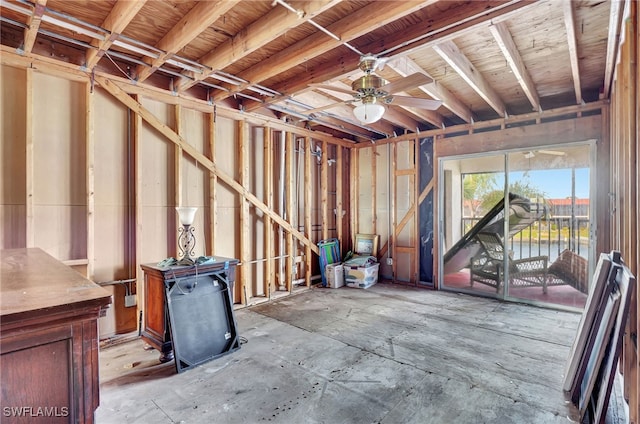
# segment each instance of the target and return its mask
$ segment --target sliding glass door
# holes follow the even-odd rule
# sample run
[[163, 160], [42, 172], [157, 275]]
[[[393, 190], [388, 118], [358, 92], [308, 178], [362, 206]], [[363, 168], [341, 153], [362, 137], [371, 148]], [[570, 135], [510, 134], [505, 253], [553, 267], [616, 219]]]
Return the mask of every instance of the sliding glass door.
[[441, 159], [440, 209], [442, 261], [440, 265], [442, 288], [534, 303], [547, 303], [579, 308], [584, 306], [588, 290], [590, 250], [593, 242], [591, 230], [592, 212], [590, 199], [591, 175], [590, 169], [592, 145], [579, 145], [467, 157]]

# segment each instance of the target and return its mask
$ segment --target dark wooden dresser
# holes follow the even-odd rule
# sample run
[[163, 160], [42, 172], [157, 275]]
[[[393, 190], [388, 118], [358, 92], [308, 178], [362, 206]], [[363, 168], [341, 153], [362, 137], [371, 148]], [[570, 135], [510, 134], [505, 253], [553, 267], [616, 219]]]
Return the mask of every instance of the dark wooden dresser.
[[112, 301], [109, 293], [40, 249], [39, 248], [0, 250], [0, 376], [1, 380], [0, 411], [2, 423], [92, 423], [95, 409], [99, 406], [98, 335], [97, 321], [101, 313]]
[[[175, 360], [178, 372], [190, 366], [232, 351], [239, 347], [237, 330], [233, 310], [233, 288], [238, 260], [214, 255], [212, 263], [198, 265], [161, 267], [156, 264], [141, 264], [144, 274], [144, 284], [143, 325], [141, 331], [142, 338], [160, 352], [160, 362]], [[198, 356], [190, 359], [190, 355], [195, 351], [201, 351]], [[179, 358], [174, 357], [177, 350], [183, 350]], [[172, 340], [177, 337], [182, 340]]]

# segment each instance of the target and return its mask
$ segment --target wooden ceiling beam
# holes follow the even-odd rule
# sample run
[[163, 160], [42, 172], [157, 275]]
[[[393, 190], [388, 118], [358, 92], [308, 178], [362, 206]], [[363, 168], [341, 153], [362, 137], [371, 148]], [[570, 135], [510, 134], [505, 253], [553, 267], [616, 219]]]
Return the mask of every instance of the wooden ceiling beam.
[[[444, 106], [466, 122], [469, 123], [473, 122], [474, 118], [471, 110], [445, 87], [434, 80], [434, 82], [420, 86], [419, 89], [433, 98], [442, 101]], [[427, 72], [411, 59], [407, 55], [387, 62], [387, 66], [400, 76], [404, 77], [416, 73], [422, 73], [433, 79]]]
[[572, 1], [564, 1], [563, 6], [564, 18], [569, 49], [569, 55], [576, 98], [576, 104], [582, 104], [583, 102], [581, 88], [579, 65], [577, 48], [577, 44], [573, 11]]
[[23, 51], [26, 53], [30, 53], [34, 45], [35, 41], [41, 21], [42, 17], [44, 13], [47, 0], [36, 0], [34, 9], [32, 15], [28, 18], [27, 27], [24, 31], [24, 36]]
[[159, 41], [155, 47], [163, 51], [158, 57], [152, 60], [149, 67], [138, 65], [136, 71], [137, 75], [137, 79], [140, 83], [145, 80], [176, 53], [203, 32], [211, 25], [232, 8], [240, 2], [240, 0], [218, 0], [216, 1], [205, 1], [199, 2]]
[[610, 11], [607, 43], [607, 47], [604, 82], [604, 87], [602, 96], [605, 98], [609, 98], [616, 61], [616, 56], [618, 49], [618, 42], [619, 38], [622, 14], [622, 2], [618, 1], [609, 2], [611, 7]]
[[470, 61], [459, 49], [453, 41], [445, 41], [433, 46], [434, 50], [480, 95], [501, 117], [506, 117], [506, 108], [499, 96]]
[[95, 39], [91, 44], [96, 48], [87, 50], [85, 61], [85, 66], [88, 70], [92, 70], [104, 54], [145, 4], [146, 0], [131, 1], [129, 0], [119, 0], [113, 7], [101, 26], [105, 29], [111, 32], [111, 36], [99, 41]]
[[[261, 18], [248, 26], [233, 37], [201, 58], [198, 62], [209, 67], [214, 71], [223, 69], [252, 53], [285, 33], [289, 30], [307, 22], [321, 13], [341, 2], [343, 0], [316, 0], [304, 2], [298, 15], [281, 6], [276, 6]], [[199, 74], [192, 72], [183, 72], [191, 79], [183, 79], [178, 90], [185, 90], [207, 78], [209, 74]], [[260, 67], [265, 67], [262, 63]]]
[[519, 84], [532, 105], [534, 110], [541, 111], [540, 100], [534, 83], [522, 59], [518, 49], [507, 27], [505, 22], [500, 22], [488, 27], [499, 46]]
[[[249, 85], [259, 83], [278, 74], [284, 70], [290, 69], [305, 62], [311, 58], [317, 57], [350, 41], [389, 23], [429, 5], [438, 0], [423, 1], [391, 1], [375, 2], [375, 20], [371, 20], [371, 10], [367, 8], [361, 8], [327, 27], [328, 31], [338, 36], [339, 41], [320, 31], [302, 40], [261, 62], [259, 66], [253, 67], [237, 76], [250, 83], [239, 86], [228, 92], [221, 92], [214, 94], [214, 100], [219, 101], [245, 89]], [[343, 73], [354, 69], [344, 69]], [[323, 78], [315, 82], [324, 82]]]
[[[473, 1], [447, 9], [440, 15], [433, 16], [427, 25], [412, 25], [403, 31], [399, 31], [383, 39], [373, 41], [359, 49], [371, 53], [381, 52], [394, 47], [399, 47], [388, 57], [393, 58], [431, 46], [443, 39], [450, 39], [461, 34], [469, 33], [488, 26], [491, 21], [506, 19], [526, 7], [535, 4], [535, 0], [489, 0], [481, 2]], [[322, 83], [328, 80], [336, 79], [357, 69], [360, 58], [356, 55], [334, 55], [335, 59], [319, 66], [307, 69], [304, 73], [270, 88], [283, 93], [282, 97], [269, 98], [263, 103], [274, 103], [281, 101], [283, 97], [308, 89], [308, 85], [314, 83]], [[286, 49], [293, 60], [298, 55], [302, 56], [302, 62], [313, 56], [306, 54], [305, 48], [311, 48], [305, 44], [300, 46], [300, 51]], [[261, 106], [258, 102], [247, 102], [247, 110], [252, 110]], [[290, 62], [284, 62], [279, 71], [283, 70]], [[280, 64], [268, 62], [277, 69]], [[268, 63], [263, 60], [262, 65]], [[367, 23], [369, 18], [364, 18]]]

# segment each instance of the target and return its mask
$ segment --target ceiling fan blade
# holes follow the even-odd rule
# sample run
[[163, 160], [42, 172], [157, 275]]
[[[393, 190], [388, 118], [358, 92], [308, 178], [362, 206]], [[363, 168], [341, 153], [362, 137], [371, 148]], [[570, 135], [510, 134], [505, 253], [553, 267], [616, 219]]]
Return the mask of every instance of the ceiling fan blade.
[[565, 154], [566, 153], [561, 151], [545, 150], [538, 150], [539, 153], [543, 154], [560, 156], [564, 156]]
[[438, 100], [434, 100], [414, 97], [402, 96], [388, 96], [384, 101], [385, 103], [398, 106], [405, 106], [419, 108], [419, 109], [434, 110], [442, 105], [442, 101]]
[[331, 85], [326, 84], [322, 84], [312, 83], [313, 84], [309, 84], [309, 86], [315, 89], [321, 89], [333, 91], [353, 95], [354, 91], [350, 89], [340, 87], [336, 87]]
[[381, 87], [380, 89], [385, 91], [390, 94], [407, 90], [407, 89], [411, 89], [433, 82], [431, 78], [421, 73], [415, 73], [408, 76], [395, 81], [393, 81]]
[[345, 104], [351, 103], [357, 101], [354, 99], [352, 100], [347, 100], [322, 106], [313, 109], [305, 110], [303, 113], [306, 115], [310, 115], [314, 113], [322, 111], [336, 107]]

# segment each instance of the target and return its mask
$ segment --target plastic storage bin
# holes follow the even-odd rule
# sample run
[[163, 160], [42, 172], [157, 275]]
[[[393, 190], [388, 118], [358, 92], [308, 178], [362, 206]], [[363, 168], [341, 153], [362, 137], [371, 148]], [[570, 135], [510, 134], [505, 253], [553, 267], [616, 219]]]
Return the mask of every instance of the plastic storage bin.
[[361, 288], [367, 288], [377, 283], [378, 279], [379, 263], [375, 262], [375, 258], [371, 257], [356, 257], [343, 264], [344, 271], [345, 283], [348, 287]]

